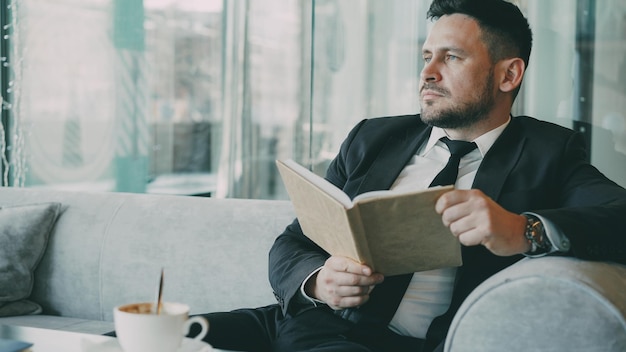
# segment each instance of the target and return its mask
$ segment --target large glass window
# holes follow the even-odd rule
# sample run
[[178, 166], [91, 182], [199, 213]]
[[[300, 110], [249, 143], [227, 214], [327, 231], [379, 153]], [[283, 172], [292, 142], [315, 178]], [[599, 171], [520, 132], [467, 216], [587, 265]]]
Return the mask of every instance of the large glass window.
[[580, 0], [568, 2], [559, 2], [535, 0], [521, 1], [535, 35], [533, 53], [518, 108], [519, 112], [566, 126], [583, 132], [591, 148], [590, 161], [612, 179], [626, 187], [626, 85], [624, 81], [626, 74], [626, 2], [618, 0]]
[[[430, 28], [425, 16], [430, 1], [402, 0], [262, 0], [1, 0], [0, 80], [3, 100], [0, 139], [2, 185], [246, 198], [287, 198], [273, 163], [276, 158], [293, 158], [322, 174], [350, 128], [362, 118], [420, 112], [417, 97], [419, 72], [422, 66], [420, 48]], [[620, 0], [580, 0], [565, 2], [517, 0], [536, 34], [530, 67], [513, 111], [581, 130], [591, 145], [591, 162], [617, 182], [626, 186], [626, 5]]]
[[[514, 107], [514, 114], [532, 116], [584, 132], [591, 149], [590, 161], [609, 177], [626, 187], [626, 62], [626, 2], [619, 0], [586, 0], [568, 1], [518, 0], [515, 2], [527, 16], [534, 33], [533, 51], [522, 89]], [[425, 17], [430, 1], [395, 0], [391, 1], [319, 0], [314, 2], [316, 14], [314, 63], [313, 118], [317, 133], [324, 136], [313, 161], [323, 165], [333, 156], [348, 129], [361, 118], [374, 116], [415, 113], [419, 111], [417, 96], [419, 72], [423, 64], [419, 55], [429, 24]]]
[[220, 121], [219, 106], [221, 95], [221, 1], [93, 0], [26, 0], [9, 2], [12, 29], [9, 36], [10, 48], [11, 87], [15, 87], [10, 109], [15, 134], [24, 139], [23, 143], [14, 143], [9, 163], [4, 166], [14, 184], [72, 189], [138, 192], [172, 192], [196, 194], [211, 193], [215, 188], [212, 154], [212, 134], [214, 121]]
[[274, 158], [293, 156], [295, 125], [309, 114], [305, 107], [309, 94], [301, 78], [309, 75], [308, 60], [303, 59], [310, 30], [302, 28], [303, 17], [310, 17], [311, 10], [305, 3], [280, 1], [86, 0], [23, 0], [7, 3], [10, 31], [3, 43], [9, 43], [10, 84], [20, 91], [4, 96], [11, 101], [6, 110], [12, 119], [5, 129], [20, 139], [10, 139], [11, 149], [5, 151], [8, 157], [2, 164], [6, 180], [3, 184], [65, 189], [205, 195], [229, 197], [274, 198], [278, 192]]

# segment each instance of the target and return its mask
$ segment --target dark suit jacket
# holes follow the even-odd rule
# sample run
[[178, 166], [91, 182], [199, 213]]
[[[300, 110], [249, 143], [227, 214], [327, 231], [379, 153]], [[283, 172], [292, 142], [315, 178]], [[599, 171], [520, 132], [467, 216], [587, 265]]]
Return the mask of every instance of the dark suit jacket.
[[[528, 117], [515, 117], [485, 156], [477, 172], [473, 187], [480, 190], [511, 212], [519, 213], [530, 211], [540, 214], [558, 226], [571, 241], [571, 252], [566, 255], [592, 260], [606, 260], [626, 263], [626, 190], [606, 178], [595, 168], [586, 162], [587, 149], [580, 135], [569, 129]], [[353, 129], [343, 143], [339, 153], [329, 167], [326, 178], [352, 197], [364, 192], [390, 188], [400, 172], [417, 150], [429, 137], [431, 128], [420, 121], [419, 115], [408, 115], [364, 120]], [[296, 219], [277, 239], [270, 252], [270, 281], [285, 316], [309, 308], [295, 298], [304, 279], [313, 271], [323, 265], [329, 255], [305, 237]], [[462, 247], [464, 265], [458, 270], [450, 309], [446, 314], [435, 319], [429, 328], [427, 339], [435, 344], [444, 339], [453, 315], [470, 292], [488, 277], [519, 260], [523, 256], [498, 257], [482, 246]], [[391, 309], [382, 310], [382, 301], [389, 299], [384, 287], [393, 285], [394, 280], [401, 282], [400, 296], [410, 280], [410, 275], [388, 278], [374, 290], [368, 303], [357, 309], [347, 309], [337, 313], [354, 322], [378, 320], [387, 325], [394, 313], [400, 298]]]

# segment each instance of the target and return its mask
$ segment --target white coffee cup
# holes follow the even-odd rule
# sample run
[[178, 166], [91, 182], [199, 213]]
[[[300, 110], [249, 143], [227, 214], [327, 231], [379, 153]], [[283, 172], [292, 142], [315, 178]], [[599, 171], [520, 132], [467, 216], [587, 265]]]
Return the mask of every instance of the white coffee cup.
[[144, 302], [122, 305], [114, 308], [114, 319], [115, 329], [118, 341], [124, 352], [176, 352], [181, 345], [182, 340], [193, 323], [199, 323], [203, 330], [193, 339], [200, 340], [208, 333], [209, 324], [206, 319], [199, 316], [189, 317], [189, 306], [181, 303], [167, 302], [162, 302], [160, 314], [156, 314], [155, 303]]

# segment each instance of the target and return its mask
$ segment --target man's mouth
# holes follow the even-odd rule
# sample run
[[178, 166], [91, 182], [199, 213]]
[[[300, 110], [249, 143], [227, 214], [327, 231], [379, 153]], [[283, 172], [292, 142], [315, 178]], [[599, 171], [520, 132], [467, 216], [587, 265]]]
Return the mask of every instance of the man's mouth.
[[421, 92], [421, 99], [425, 101], [432, 100], [440, 98], [444, 96], [445, 95], [441, 93], [436, 91], [430, 90], [425, 90]]
[[447, 91], [445, 89], [437, 87], [433, 85], [426, 84], [421, 87], [420, 92], [422, 99], [427, 100], [434, 99], [445, 96], [447, 95]]
[[423, 98], [432, 97], [440, 97], [444, 95], [440, 93], [430, 90], [425, 90], [427, 91], [423, 91], [421, 94]]

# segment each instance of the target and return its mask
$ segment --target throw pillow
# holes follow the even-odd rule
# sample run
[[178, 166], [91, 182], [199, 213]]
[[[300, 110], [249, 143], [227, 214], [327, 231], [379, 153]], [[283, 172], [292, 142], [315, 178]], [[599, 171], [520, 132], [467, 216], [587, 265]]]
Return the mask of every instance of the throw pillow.
[[26, 300], [31, 294], [34, 281], [34, 272], [46, 249], [50, 233], [61, 210], [61, 203], [41, 203], [25, 205], [0, 207], [0, 316], [36, 314], [41, 312], [41, 307], [36, 303]]

